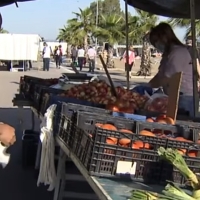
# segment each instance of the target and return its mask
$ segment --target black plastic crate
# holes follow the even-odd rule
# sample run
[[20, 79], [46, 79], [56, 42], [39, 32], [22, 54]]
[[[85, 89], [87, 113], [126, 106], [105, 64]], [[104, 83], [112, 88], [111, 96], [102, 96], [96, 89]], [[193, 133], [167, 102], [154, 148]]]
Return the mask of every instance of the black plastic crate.
[[[161, 146], [167, 148], [185, 149], [189, 149], [194, 147], [197, 145], [193, 142], [195, 141], [196, 130], [187, 126], [179, 125], [172, 125], [156, 123], [146, 122], [137, 122], [137, 135], [138, 133], [140, 139], [158, 147]], [[140, 135], [141, 130], [146, 130], [155, 133], [155, 137], [145, 136]], [[182, 137], [186, 139], [185, 141], [179, 141], [175, 139], [177, 137]]]
[[25, 93], [26, 97], [32, 100], [33, 100], [34, 96], [35, 86], [40, 84], [41, 85], [46, 86], [50, 86], [56, 84], [58, 81], [58, 79], [37, 79], [36, 77], [36, 80], [34, 76], [32, 80], [31, 78], [29, 79], [24, 79], [25, 85]]
[[70, 81], [78, 82], [76, 81], [81, 82], [86, 82], [87, 80], [87, 82], [91, 80], [93, 77], [94, 76], [89, 76], [86, 74], [74, 74], [66, 73], [62, 73], [62, 75], [66, 78], [64, 79], [68, 79]]
[[58, 89], [52, 88], [48, 87], [50, 86], [36, 85], [35, 87], [34, 96], [34, 100], [33, 98], [34, 103], [34, 107], [40, 112], [41, 111], [43, 96], [47, 94], [50, 95], [48, 94], [53, 94], [57, 95], [65, 92], [65, 90]]
[[98, 113], [95, 114], [86, 112], [78, 112], [78, 121], [77, 123], [79, 127], [83, 129], [83, 130], [92, 134], [94, 131], [96, 126], [94, 125], [99, 123], [102, 124], [110, 124], [114, 125], [118, 129], [126, 129], [132, 131], [134, 134], [136, 131], [136, 121], [120, 117], [116, 117], [107, 115], [98, 115]]
[[70, 119], [71, 119], [72, 123], [77, 124], [77, 113], [80, 112], [89, 112], [99, 114], [111, 114], [112, 112], [108, 110], [101, 108], [89, 106], [82, 105], [78, 104], [66, 103], [62, 103], [62, 114], [66, 116]]
[[[164, 184], [165, 179], [166, 180], [172, 181], [181, 185], [183, 185], [185, 184], [187, 180], [183, 177], [177, 169], [170, 164], [165, 161], [163, 161], [163, 164], [161, 176], [160, 178]], [[188, 151], [184, 157], [185, 161], [189, 168], [189, 169], [195, 173], [200, 173], [200, 159], [197, 155], [197, 157], [190, 157], [188, 153], [189, 151]], [[198, 155], [200, 153], [200, 149], [193, 149], [192, 151], [191, 149], [190, 152], [194, 152]]]
[[[113, 135], [108, 132], [106, 136], [102, 135], [102, 131], [100, 128], [96, 128], [95, 132], [95, 136], [93, 137], [89, 134], [80, 128], [76, 126], [74, 128], [75, 134], [73, 135], [74, 147], [72, 150], [78, 158], [88, 171], [90, 175], [115, 178], [119, 178], [123, 175], [116, 174], [116, 170], [118, 161], [131, 161], [132, 163], [136, 162], [135, 175], [130, 177], [137, 181], [143, 181], [147, 183], [158, 183], [160, 179], [160, 176], [162, 164], [160, 161], [158, 154], [154, 151], [143, 149], [132, 149], [131, 146], [132, 144], [126, 147], [121, 146], [117, 145], [110, 145], [106, 143], [106, 138]], [[119, 139], [122, 138], [128, 138], [126, 134], [120, 133], [116, 133], [118, 134], [114, 136]], [[137, 139], [138, 135], [135, 135], [135, 139]], [[67, 121], [70, 123], [70, 120]]]
[[[69, 126], [64, 129], [68, 128], [66, 129], [69, 131], [65, 131], [65, 137], [63, 134], [63, 136], [65, 139], [65, 143], [69, 145], [69, 147], [73, 147], [73, 140], [70, 138], [73, 138], [74, 131], [73, 127], [75, 126], [73, 125], [77, 125], [77, 116], [78, 112], [85, 111], [89, 112], [93, 113], [92, 112], [100, 114], [109, 114], [112, 112], [101, 108], [100, 108], [92, 106], [87, 106], [78, 104], [66, 103], [62, 102], [62, 104], [61, 115], [66, 117], [66, 118], [71, 120], [71, 123], [67, 125]], [[62, 125], [61, 127], [60, 125], [61, 129], [63, 129]], [[59, 131], [59, 133], [62, 132], [64, 131]], [[65, 117], [61, 118], [64, 119], [64, 118]]]

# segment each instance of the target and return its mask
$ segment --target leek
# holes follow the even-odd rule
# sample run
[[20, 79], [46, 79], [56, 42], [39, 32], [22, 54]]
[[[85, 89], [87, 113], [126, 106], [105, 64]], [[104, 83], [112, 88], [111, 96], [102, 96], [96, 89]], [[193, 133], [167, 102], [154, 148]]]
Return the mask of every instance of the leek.
[[179, 188], [179, 187], [172, 183], [168, 184], [167, 185], [163, 191], [161, 192], [164, 194], [169, 197], [173, 197], [178, 200], [180, 199], [181, 200], [194, 200], [196, 199], [192, 197]]
[[[148, 191], [140, 190], [134, 190], [132, 191], [132, 195], [130, 199], [131, 200], [175, 200], [177, 199], [175, 199], [172, 197], [168, 197], [164, 195]], [[184, 200], [182, 199], [180, 199], [180, 200]], [[177, 200], [178, 200], [179, 200], [178, 198]]]
[[195, 189], [199, 189], [199, 182], [197, 176], [190, 170], [185, 162], [184, 158], [182, 156], [178, 151], [179, 150], [169, 148], [167, 149], [161, 147], [158, 149], [158, 153], [161, 158], [166, 160], [171, 163], [174, 167], [176, 167], [183, 176], [190, 182], [192, 187]]

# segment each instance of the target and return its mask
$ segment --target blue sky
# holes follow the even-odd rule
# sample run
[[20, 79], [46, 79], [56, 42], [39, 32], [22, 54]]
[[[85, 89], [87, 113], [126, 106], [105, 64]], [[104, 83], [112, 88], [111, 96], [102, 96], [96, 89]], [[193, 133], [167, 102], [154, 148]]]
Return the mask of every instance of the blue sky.
[[[79, 7], [84, 8], [88, 6], [94, 0], [36, 0], [31, 2], [19, 3], [19, 8], [16, 7], [15, 4], [1, 8], [1, 11], [3, 19], [3, 28], [7, 30], [12, 33], [26, 33], [39, 34], [46, 39], [55, 39], [58, 34], [60, 28], [65, 24], [67, 20], [73, 17], [72, 11], [77, 12]], [[184, 34], [184, 30], [176, 29], [175, 31], [178, 37], [182, 40]], [[129, 6], [129, 11], [133, 14], [135, 13], [133, 8]], [[121, 6], [123, 10], [124, 7], [124, 1], [120, 0]], [[160, 19], [163, 20], [163, 18]]]

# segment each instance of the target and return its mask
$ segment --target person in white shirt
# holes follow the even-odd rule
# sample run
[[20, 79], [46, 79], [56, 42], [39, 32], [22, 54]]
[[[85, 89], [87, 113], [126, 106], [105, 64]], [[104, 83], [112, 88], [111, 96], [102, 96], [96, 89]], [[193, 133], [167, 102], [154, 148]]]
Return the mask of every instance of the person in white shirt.
[[89, 72], [90, 72], [94, 73], [95, 65], [96, 50], [91, 46], [90, 45], [88, 52], [87, 53], [89, 64]]
[[52, 52], [51, 47], [50, 48], [46, 42], [44, 42], [43, 45], [44, 46], [43, 51], [43, 71], [49, 71], [50, 61], [51, 56]]
[[77, 55], [78, 59], [78, 65], [80, 69], [81, 72], [82, 70], [82, 68], [84, 63], [85, 55], [85, 51], [81, 45], [78, 49]]

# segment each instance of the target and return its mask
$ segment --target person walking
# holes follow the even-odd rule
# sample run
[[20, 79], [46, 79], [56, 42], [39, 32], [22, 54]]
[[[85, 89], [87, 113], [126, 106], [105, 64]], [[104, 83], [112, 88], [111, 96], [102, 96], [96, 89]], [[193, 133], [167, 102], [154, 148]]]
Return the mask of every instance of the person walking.
[[82, 46], [79, 46], [77, 54], [78, 58], [78, 66], [80, 69], [80, 71], [82, 71], [84, 59], [85, 59], [85, 51]]
[[59, 60], [60, 66], [62, 63], [62, 59], [63, 53], [62, 46], [60, 44], [58, 48], [59, 50]]
[[89, 72], [90, 72], [94, 73], [95, 67], [95, 62], [96, 54], [96, 50], [91, 46], [90, 46], [87, 53], [89, 65]]
[[62, 57], [62, 53], [59, 47], [57, 47], [54, 52], [54, 56], [57, 70], [58, 69], [60, 69], [61, 61]]
[[43, 71], [49, 71], [50, 64], [51, 52], [52, 54], [51, 46], [50, 48], [46, 42], [43, 43], [44, 48], [43, 49], [43, 54], [42, 52], [43, 56]]
[[129, 57], [128, 60], [128, 64], [127, 62], [126, 55], [126, 51], [124, 52], [123, 57], [122, 56], [120, 60], [123, 59], [124, 59], [125, 65], [125, 72], [129, 71], [127, 72], [129, 72], [129, 76], [130, 78], [132, 77], [131, 74], [132, 68], [134, 64], [135, 60], [135, 55], [133, 46], [131, 46], [133, 45], [129, 46], [129, 50], [128, 53]]

